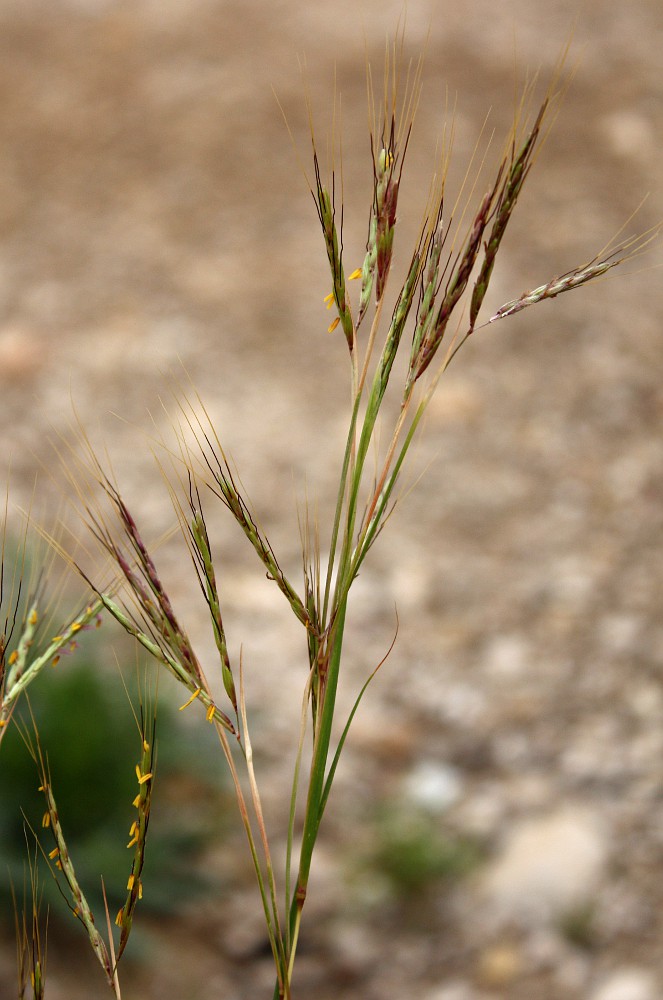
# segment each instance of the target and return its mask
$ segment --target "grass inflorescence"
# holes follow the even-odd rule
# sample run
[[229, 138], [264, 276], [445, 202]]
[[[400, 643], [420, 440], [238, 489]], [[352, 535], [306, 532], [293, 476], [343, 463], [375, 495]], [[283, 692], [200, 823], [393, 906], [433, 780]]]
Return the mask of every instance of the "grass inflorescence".
[[[449, 209], [446, 192], [450, 151], [446, 145], [401, 287], [388, 295], [397, 243], [399, 198], [421, 84], [421, 63], [405, 73], [398, 44], [387, 51], [383, 96], [378, 102], [369, 70], [371, 196], [364, 261], [348, 273], [344, 259], [342, 202], [336, 164], [325, 172], [312, 127], [312, 194], [329, 270], [328, 308], [335, 312], [327, 331], [346, 340], [351, 397], [347, 432], [325, 562], [321, 553], [321, 527], [307, 516], [301, 520], [303, 578], [300, 584], [288, 577], [231, 468], [208, 413], [199, 397], [179, 399], [175, 444], [162, 462], [175, 511], [209, 618], [221, 684], [219, 697], [162, 581], [153, 545], [82, 431], [82, 453], [75, 461], [67, 454], [67, 468], [82, 517], [111, 570], [103, 580], [70, 557], [90, 589], [89, 604], [48, 638], [36, 641], [41, 617], [38, 592], [21, 606], [19, 587], [9, 595], [2, 572], [3, 630], [0, 642], [0, 741], [18, 701], [46, 663], [53, 663], [102, 612], [114, 618], [185, 690], [181, 707], [213, 726], [230, 773], [256, 877], [275, 969], [274, 998], [291, 999], [297, 950], [315, 848], [341, 753], [358, 705], [378, 667], [372, 671], [346, 719], [338, 719], [337, 694], [342, 669], [346, 617], [355, 579], [394, 507], [403, 466], [439, 380], [468, 338], [488, 325], [596, 279], [643, 249], [649, 237], [630, 239], [501, 306], [481, 324], [480, 317], [507, 230], [565, 86], [559, 69], [538, 106], [532, 111], [536, 81], [527, 86], [489, 181], [471, 164], [461, 193]], [[276, 872], [253, 759], [242, 657], [233, 662], [224, 624], [213, 542], [206, 512], [215, 501], [223, 505], [302, 628], [308, 657], [304, 672], [301, 720], [287, 819], [286, 871]], [[133, 853], [124, 903], [103, 938], [80, 885], [67, 846], [48, 768], [37, 742], [34, 754], [45, 799], [44, 826], [55, 840], [47, 858], [68, 886], [70, 908], [84, 926], [111, 989], [119, 996], [118, 963], [125, 950], [141, 895], [156, 748], [154, 728], [141, 716], [139, 728], [141, 750], [128, 847]], [[388, 390], [398, 403], [391, 427], [381, 427]], [[18, 922], [23, 981], [29, 921]], [[298, 805], [301, 785], [305, 788], [301, 810]]]

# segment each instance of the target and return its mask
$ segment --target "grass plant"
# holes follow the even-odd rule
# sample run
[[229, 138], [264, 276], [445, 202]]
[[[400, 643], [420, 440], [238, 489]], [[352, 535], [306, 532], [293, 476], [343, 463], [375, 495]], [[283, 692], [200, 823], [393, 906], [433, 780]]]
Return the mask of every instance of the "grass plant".
[[[3, 568], [0, 655], [0, 742], [31, 682], [103, 614], [113, 617], [183, 688], [181, 707], [212, 727], [228, 767], [255, 874], [275, 971], [274, 997], [289, 1000], [297, 995], [295, 967], [313, 857], [339, 762], [356, 710], [379, 666], [367, 678], [348, 717], [339, 719], [337, 697], [345, 653], [345, 625], [355, 580], [398, 501], [403, 467], [440, 379], [470, 337], [524, 309], [584, 285], [642, 251], [652, 234], [609, 245], [591, 261], [514, 298], [480, 322], [493, 271], [513, 214], [566, 87], [561, 63], [539, 105], [535, 104], [538, 80], [530, 81], [515, 109], [513, 124], [487, 180], [488, 155], [477, 148], [460, 191], [451, 199], [445, 191], [452, 141], [445, 137], [415, 244], [407, 257], [404, 280], [392, 295], [399, 199], [409, 142], [420, 93], [422, 67], [405, 65], [401, 40], [387, 50], [381, 86], [368, 71], [372, 191], [364, 259], [347, 264], [344, 254], [340, 164], [335, 151], [325, 166], [312, 125], [310, 189], [329, 267], [329, 333], [345, 341], [350, 391], [348, 423], [332, 523], [325, 529], [306, 513], [301, 522], [302, 574], [298, 582], [287, 575], [236, 476], [200, 397], [182, 392], [174, 424], [176, 445], [166, 447], [161, 461], [185, 544], [194, 567], [218, 657], [218, 664], [203, 664], [164, 585], [152, 547], [122, 495], [120, 487], [81, 431], [78, 447], [62, 456], [83, 518], [112, 572], [97, 576], [57, 542], [55, 547], [78, 569], [90, 592], [84, 608], [57, 627], [42, 631], [39, 587], [25, 601], [19, 573], [13, 583]], [[224, 506], [301, 627], [303, 652], [301, 721], [289, 803], [284, 810], [287, 845], [285, 871], [277, 870], [254, 763], [245, 688], [245, 663], [232, 661], [225, 629], [212, 534], [206, 513], [214, 502]], [[134, 819], [129, 834], [130, 861], [125, 902], [117, 914], [93, 915], [70, 855], [46, 756], [24, 722], [45, 799], [43, 824], [55, 842], [45, 854], [63, 882], [70, 909], [83, 925], [112, 992], [120, 998], [118, 964], [127, 945], [141, 895], [141, 872], [149, 847], [148, 824], [155, 777], [155, 715], [137, 713], [139, 746], [135, 771]], [[44, 975], [38, 920], [18, 918], [20, 996], [25, 989], [27, 953], [34, 955], [31, 973], [36, 997]], [[38, 893], [35, 875], [31, 897], [33, 910]]]

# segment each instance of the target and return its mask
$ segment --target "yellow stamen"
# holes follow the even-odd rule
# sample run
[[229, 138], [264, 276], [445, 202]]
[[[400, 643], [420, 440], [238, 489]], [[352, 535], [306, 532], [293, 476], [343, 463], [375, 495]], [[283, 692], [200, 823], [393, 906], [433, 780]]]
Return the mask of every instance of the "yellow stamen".
[[65, 636], [59, 635], [55, 635], [57, 636], [52, 637], [51, 642], [54, 643], [59, 643], [63, 641], [64, 637]]
[[119, 910], [115, 920], [115, 924], [119, 927], [123, 927], [123, 920], [124, 906]]
[[10, 666], [14, 664], [18, 659], [18, 653], [15, 649], [10, 655], [8, 659], [8, 662]]
[[150, 747], [149, 743], [145, 740], [143, 740], [143, 748], [145, 752], [149, 752], [150, 748]]
[[127, 890], [131, 891], [132, 890], [134, 885], [135, 877], [133, 874], [130, 874], [127, 885]]
[[138, 825], [136, 821], [134, 820], [130, 828], [129, 833], [130, 837], [137, 833], [138, 829]]
[[82, 625], [78, 622], [74, 622], [71, 626], [70, 628], [73, 633], [77, 632], [78, 631], [82, 628]]
[[184, 704], [179, 707], [179, 711], [181, 711], [188, 707], [201, 693], [201, 688], [197, 688], [188, 700]]
[[210, 704], [207, 710], [206, 715], [206, 719], [208, 722], [212, 722], [214, 718], [216, 707], [214, 704]]
[[392, 166], [395, 160], [394, 153], [388, 149], [382, 149], [378, 159], [378, 168], [382, 173], [386, 173]]
[[133, 846], [138, 843], [138, 833], [136, 833], [132, 838], [126, 845], [127, 849], [131, 848]]
[[6, 726], [7, 725], [9, 720], [5, 719], [0, 719], [0, 729]]
[[332, 333], [336, 328], [339, 324], [340, 320], [339, 316], [338, 318], [337, 316], [329, 326], [327, 331], [328, 333]]
[[54, 667], [58, 664], [60, 660], [60, 657], [61, 656], [57, 655], [53, 658], [52, 662], [52, 666]]
[[43, 817], [42, 820], [42, 828], [48, 828], [50, 825], [51, 821], [51, 817], [49, 812], [46, 812]]
[[36, 625], [38, 620], [37, 613], [35, 609], [34, 608], [29, 617], [28, 622], [31, 625]]
[[327, 296], [325, 296], [323, 300], [325, 302], [327, 310], [331, 308], [334, 301], [334, 292], [330, 292]]
[[56, 846], [50, 853], [49, 851], [48, 857], [51, 859], [55, 859], [59, 854], [59, 850]]
[[141, 800], [141, 793], [139, 792], [133, 801], [132, 804], [135, 808], [138, 808], [140, 804]]
[[143, 898], [143, 888], [142, 881], [139, 881], [138, 892], [138, 898], [141, 899]]
[[137, 764], [135, 769], [138, 782], [141, 786], [147, 782], [151, 777], [152, 779], [153, 772], [149, 772], [143, 775], [140, 769], [140, 765]]
[[348, 280], [355, 280], [359, 279], [362, 275], [362, 269], [360, 268], [356, 268], [349, 276]]

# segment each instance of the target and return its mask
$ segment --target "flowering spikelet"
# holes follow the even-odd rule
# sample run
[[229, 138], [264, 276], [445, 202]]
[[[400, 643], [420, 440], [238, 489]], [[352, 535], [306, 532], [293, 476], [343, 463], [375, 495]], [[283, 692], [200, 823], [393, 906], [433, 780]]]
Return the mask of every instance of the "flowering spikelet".
[[183, 667], [200, 682], [202, 676], [200, 666], [186, 634], [177, 620], [172, 605], [159, 577], [153, 560], [141, 537], [134, 519], [120, 495], [110, 482], [106, 481], [106, 491], [116, 507], [127, 537], [134, 551], [143, 578], [152, 596], [145, 592], [142, 584], [124, 561], [118, 557], [118, 551], [114, 553], [130, 584], [136, 593], [140, 595], [144, 611], [162, 633], [181, 660]]
[[513, 158], [507, 171], [505, 180], [499, 196], [495, 219], [485, 247], [484, 257], [480, 272], [475, 283], [470, 306], [470, 331], [473, 329], [491, 277], [497, 254], [508, 223], [525, 180], [531, 168], [532, 158], [549, 103], [547, 98], [542, 104], [535, 121], [517, 157]]
[[[395, 175], [396, 157], [391, 141], [389, 146], [380, 150], [375, 165], [375, 204], [376, 234], [375, 238], [376, 250], [376, 299], [381, 300], [391, 265], [399, 186], [399, 182]], [[392, 126], [391, 133], [393, 137], [395, 124], [392, 118]]]
[[64, 836], [49, 776], [46, 770], [40, 749], [38, 747], [35, 756], [40, 768], [41, 783], [40, 788], [46, 799], [46, 811], [41, 825], [45, 828], [50, 828], [55, 841], [55, 847], [48, 853], [48, 858], [55, 862], [57, 869], [61, 871], [68, 886], [71, 896], [70, 910], [85, 928], [93, 950], [106, 975], [107, 980], [112, 986], [114, 974], [113, 966], [105, 943], [96, 927], [93, 914], [77, 878], [73, 863]]
[[[341, 323], [350, 352], [354, 351], [355, 329], [349, 303], [346, 296], [346, 281], [343, 262], [342, 233], [342, 222], [337, 228], [334, 199], [334, 183], [332, 178], [332, 193], [323, 185], [317, 155], [314, 150], [315, 190], [312, 192], [323, 233], [332, 280], [332, 291], [331, 296], [336, 306], [338, 315], [328, 328], [328, 332], [332, 332]], [[325, 300], [329, 307], [331, 301], [328, 295]]]
[[386, 390], [392, 367], [399, 347], [402, 334], [411, 309], [413, 300], [418, 284], [422, 263], [421, 248], [418, 248], [413, 255], [407, 276], [394, 309], [387, 338], [377, 370], [376, 377], [379, 382], [379, 390], [376, 395], [375, 400], [379, 406]]
[[194, 547], [196, 568], [201, 586], [211, 615], [215, 641], [221, 662], [223, 685], [237, 715], [237, 700], [234, 681], [229, 658], [225, 633], [223, 623], [209, 536], [200, 505], [195, 510], [192, 495], [191, 499], [194, 512], [190, 527]]
[[153, 721], [149, 741], [145, 732], [144, 722], [141, 722], [141, 744], [142, 748], [141, 759], [135, 768], [138, 785], [138, 793], [132, 803], [136, 813], [129, 830], [129, 841], [126, 847], [135, 849], [130, 873], [127, 882], [127, 897], [115, 920], [117, 926], [121, 928], [121, 932], [116, 961], [119, 961], [128, 941], [132, 927], [133, 917], [138, 900], [142, 898], [142, 886], [141, 875], [143, 869], [147, 831], [149, 822], [155, 763], [155, 721]]
[[444, 336], [450, 318], [466, 287], [480, 251], [482, 238], [491, 214], [501, 178], [501, 169], [493, 187], [487, 192], [482, 201], [455, 269], [446, 288], [444, 296], [431, 325], [429, 335], [422, 341], [418, 354], [418, 362], [416, 366], [415, 379], [420, 377], [428, 367], [433, 359]]
[[422, 344], [430, 337], [432, 325], [435, 317], [434, 310], [435, 299], [438, 289], [441, 252], [445, 241], [445, 228], [442, 218], [442, 204], [440, 200], [436, 223], [427, 247], [425, 264], [423, 268], [420, 299], [417, 311], [415, 328], [413, 336], [404, 396], [405, 401], [409, 398], [416, 376], [419, 358]]
[[589, 263], [558, 277], [552, 279], [546, 284], [524, 293], [518, 298], [503, 305], [487, 322], [491, 323], [515, 314], [528, 307], [546, 299], [551, 299], [562, 293], [578, 287], [598, 276], [602, 275], [639, 251], [625, 246], [613, 251], [607, 256]]
[[[268, 577], [275, 582], [288, 601], [294, 614], [307, 629], [312, 626], [311, 618], [303, 602], [284, 573], [267, 538], [263, 535], [251, 513], [249, 505], [239, 491], [223, 451], [216, 440], [217, 448], [212, 445], [207, 427], [201, 427], [200, 431], [205, 442], [210, 448], [209, 453], [204, 453], [204, 460], [213, 477], [213, 483], [208, 482], [207, 486], [213, 494], [223, 501], [239, 525], [257, 553], [267, 572]], [[197, 494], [190, 497], [194, 517], [203, 517], [200, 499]]]
[[57, 634], [51, 637], [45, 644], [39, 639], [37, 630], [40, 626], [40, 617], [36, 600], [31, 603], [22, 626], [17, 646], [8, 656], [4, 675], [0, 673], [0, 740], [19, 697], [39, 674], [48, 663], [57, 664], [61, 655], [73, 652], [77, 647], [77, 641], [73, 637], [91, 627], [92, 619], [98, 618], [102, 603], [99, 599], [88, 606]]

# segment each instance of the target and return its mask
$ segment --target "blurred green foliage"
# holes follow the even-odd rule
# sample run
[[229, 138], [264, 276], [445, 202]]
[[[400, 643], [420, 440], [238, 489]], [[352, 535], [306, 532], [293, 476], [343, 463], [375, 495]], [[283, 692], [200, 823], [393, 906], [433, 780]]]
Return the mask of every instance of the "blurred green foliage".
[[480, 846], [471, 839], [447, 832], [441, 826], [440, 819], [401, 803], [394, 803], [380, 810], [374, 824], [374, 847], [369, 862], [370, 867], [387, 877], [395, 893], [400, 896], [417, 895], [441, 880], [453, 880], [471, 873], [481, 861], [482, 853]]
[[[38, 771], [21, 732], [34, 742], [36, 725], [42, 750], [48, 765], [59, 815], [78, 878], [94, 910], [102, 914], [101, 879], [102, 875], [112, 911], [123, 903], [132, 854], [127, 848], [130, 826], [136, 813], [131, 804], [137, 790], [135, 768], [141, 753], [140, 735], [132, 709], [139, 711], [138, 677], [145, 677], [146, 665], [136, 666], [134, 651], [128, 653], [127, 660], [134, 668], [124, 678], [128, 690], [124, 690], [116, 669], [103, 663], [103, 644], [108, 642], [105, 627], [82, 637], [78, 651], [43, 673], [29, 689], [29, 700], [23, 699], [15, 716], [20, 725], [12, 725], [0, 749], [0, 896], [8, 905], [12, 883], [21, 894], [28, 851], [34, 855], [36, 833], [46, 853], [53, 847], [52, 835], [41, 826], [44, 807]], [[201, 715], [181, 717], [164, 698], [158, 704], [156, 774], [143, 880], [144, 894], [142, 906], [168, 912], [212, 887], [209, 878], [196, 877], [196, 862], [211, 835], [223, 833], [229, 793], [224, 778], [224, 763], [214, 734]], [[53, 917], [67, 912], [53, 879], [43, 872], [41, 880]]]
[[559, 922], [559, 929], [564, 937], [569, 943], [582, 950], [591, 951], [596, 943], [596, 927], [595, 923], [596, 913], [596, 906], [594, 902], [587, 902], [573, 908], [562, 916]]

